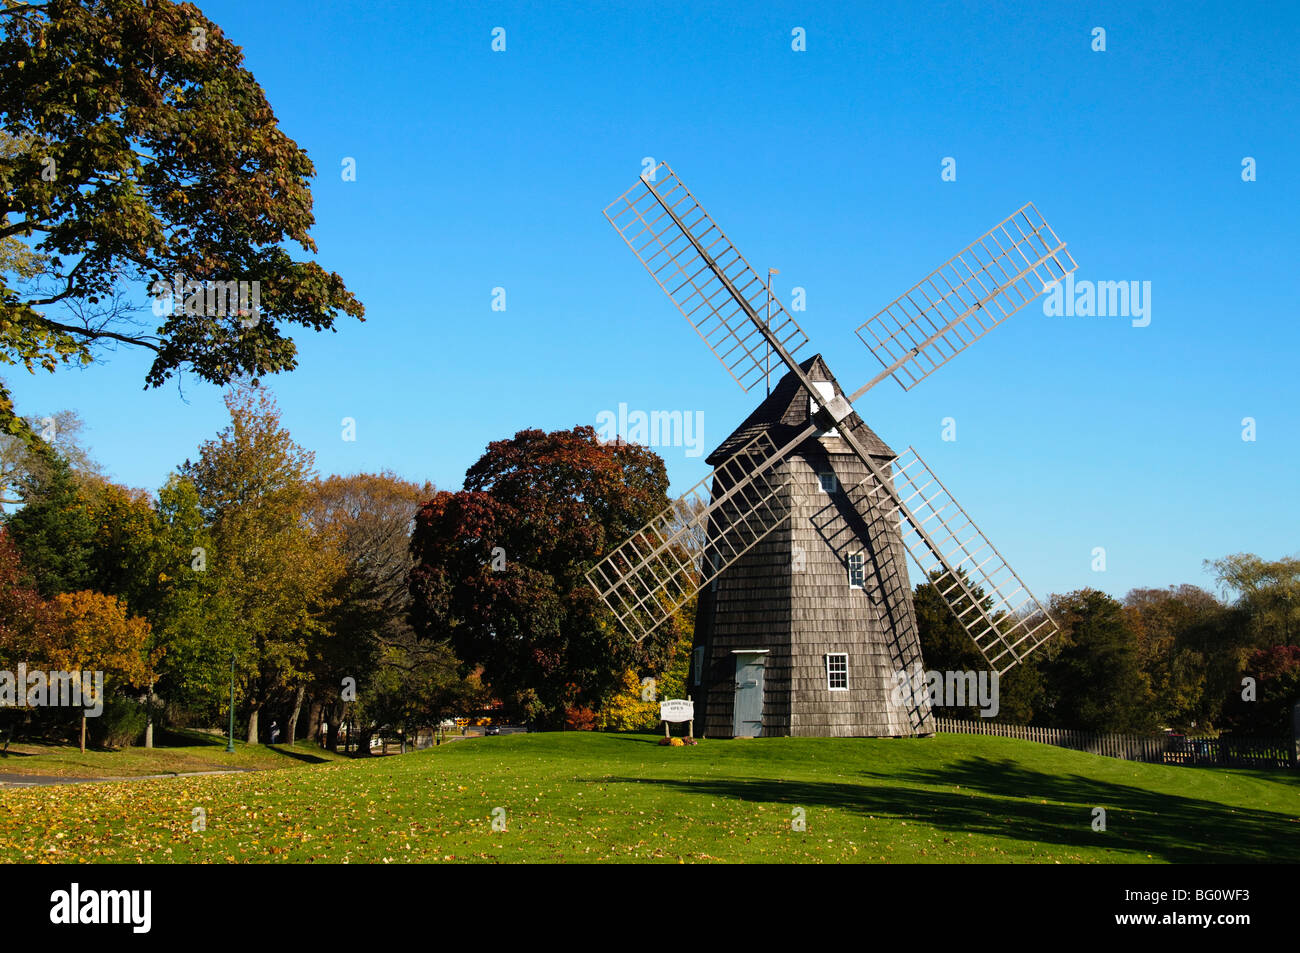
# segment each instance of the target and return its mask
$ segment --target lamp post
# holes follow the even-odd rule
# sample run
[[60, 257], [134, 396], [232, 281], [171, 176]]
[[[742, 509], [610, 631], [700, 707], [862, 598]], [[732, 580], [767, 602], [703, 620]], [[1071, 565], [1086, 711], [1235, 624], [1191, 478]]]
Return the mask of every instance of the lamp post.
[[232, 651], [231, 663], [230, 696], [229, 729], [228, 743], [226, 749], [226, 753], [235, 753], [233, 741], [234, 723], [234, 687], [235, 665], [236, 656]]

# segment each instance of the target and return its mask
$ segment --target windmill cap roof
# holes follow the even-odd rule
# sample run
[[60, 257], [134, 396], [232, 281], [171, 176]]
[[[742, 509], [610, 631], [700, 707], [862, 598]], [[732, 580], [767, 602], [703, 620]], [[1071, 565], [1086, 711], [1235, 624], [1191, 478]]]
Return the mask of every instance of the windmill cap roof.
[[[760, 433], [767, 432], [778, 447], [788, 442], [810, 423], [811, 416], [808, 396], [792, 371], [787, 371], [768, 395], [742, 423], [705, 458], [708, 465], [715, 468]], [[871, 456], [889, 460], [897, 455], [854, 411], [840, 426], [849, 430], [859, 441]], [[800, 362], [799, 366], [813, 382], [833, 382], [836, 395], [846, 396], [819, 353]], [[819, 441], [824, 452], [852, 453], [847, 443], [836, 438], [819, 439], [813, 436], [810, 441]]]

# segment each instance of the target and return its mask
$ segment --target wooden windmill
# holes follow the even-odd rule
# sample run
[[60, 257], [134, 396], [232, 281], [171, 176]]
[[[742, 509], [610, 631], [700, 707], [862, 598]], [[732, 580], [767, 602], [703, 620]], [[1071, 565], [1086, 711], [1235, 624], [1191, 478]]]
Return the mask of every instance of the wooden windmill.
[[606, 217], [741, 387], [748, 391], [766, 377], [766, 361], [775, 353], [786, 374], [754, 412], [708, 459], [715, 470], [586, 574], [623, 628], [638, 642], [699, 594], [691, 682], [704, 711], [695, 717], [706, 735], [908, 735], [933, 730], [927, 696], [909, 692], [899, 704], [895, 674], [920, 667], [921, 658], [904, 551], [939, 592], [992, 669], [1003, 674], [1058, 631], [1042, 606], [912, 447], [897, 455], [864, 424], [851, 405], [889, 376], [907, 391], [1078, 266], [1032, 204], [1024, 205], [857, 329], [884, 369], [848, 396], [820, 357], [795, 360], [808, 337], [665, 162], [605, 209]]

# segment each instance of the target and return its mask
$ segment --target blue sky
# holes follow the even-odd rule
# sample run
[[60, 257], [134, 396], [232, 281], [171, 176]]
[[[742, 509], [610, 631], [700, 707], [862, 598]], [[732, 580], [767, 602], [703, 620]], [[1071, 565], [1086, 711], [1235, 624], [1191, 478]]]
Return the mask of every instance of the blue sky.
[[[896, 449], [914, 445], [1039, 596], [1092, 585], [1120, 596], [1132, 586], [1211, 582], [1200, 561], [1243, 550], [1274, 558], [1300, 550], [1295, 487], [1300, 458], [1297, 304], [1300, 13], [1293, 4], [571, 4], [207, 0], [199, 5], [240, 45], [285, 129], [314, 159], [317, 260], [341, 274], [368, 309], [365, 324], [344, 318], [336, 334], [300, 336], [300, 370], [270, 380], [295, 438], [315, 452], [322, 473], [385, 469], [454, 490], [487, 443], [526, 427], [570, 428], [616, 408], [703, 411], [706, 449], [721, 441], [762, 396], [737, 388], [600, 214], [637, 179], [646, 155], [670, 163], [758, 271], [778, 267], [777, 296], [805, 287], [808, 309], [795, 317], [849, 391], [879, 369], [853, 329], [1024, 202], [1033, 201], [1079, 261], [1078, 279], [1150, 281], [1151, 324], [1136, 329], [1126, 317], [1047, 317], [1033, 304], [909, 393], [886, 381], [855, 408]], [[78, 410], [94, 453], [116, 480], [152, 489], [226, 421], [218, 390], [197, 381], [142, 392], [147, 355], [119, 350], [94, 367], [37, 377], [8, 373], [22, 413]], [[676, 492], [705, 475], [702, 458], [662, 447]], [[1257, 159], [1257, 182], [1241, 181], [1244, 156]], [[357, 181], [341, 181], [342, 158], [356, 158]], [[491, 311], [492, 288], [506, 288], [507, 311]], [[945, 156], [957, 159], [957, 181], [940, 181]], [[957, 441], [941, 440], [942, 418], [956, 418]], [[341, 418], [356, 418], [356, 442], [342, 440]], [[1242, 441], [1242, 418], [1256, 418], [1257, 440]], [[506, 29], [506, 52], [489, 49], [496, 26]], [[1095, 26], [1106, 29], [1106, 52], [1090, 49]], [[1094, 547], [1106, 548], [1107, 571], [1092, 571]], [[806, 51], [791, 50], [793, 28], [806, 30]]]

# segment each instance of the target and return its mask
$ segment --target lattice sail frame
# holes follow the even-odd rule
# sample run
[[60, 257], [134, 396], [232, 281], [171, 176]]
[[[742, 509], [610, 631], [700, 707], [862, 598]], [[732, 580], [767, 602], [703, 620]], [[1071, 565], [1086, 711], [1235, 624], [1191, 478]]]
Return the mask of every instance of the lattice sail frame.
[[[632, 638], [640, 641], [786, 519], [774, 468], [818, 428], [812, 427], [777, 451], [765, 434], [755, 439], [587, 573], [588, 579]], [[808, 339], [713, 220], [665, 162], [656, 168], [654, 186], [644, 177], [604, 211], [607, 218], [731, 375], [747, 391], [768, 374], [757, 354], [771, 351], [756, 323], [774, 306], [769, 329], [787, 352], [781, 359], [798, 372], [792, 356]], [[857, 329], [885, 370], [851, 397], [844, 409], [887, 375], [910, 389], [1077, 268], [1076, 262], [1031, 202], [1027, 203]], [[911, 447], [894, 461], [887, 487], [872, 476], [857, 488], [859, 514], [871, 522], [905, 517], [904, 546], [993, 668], [1003, 674], [1058, 631], [1052, 618]], [[853, 440], [848, 441], [869, 468], [886, 477]], [[710, 260], [728, 278], [736, 294], [710, 269]], [[973, 586], [984, 591], [982, 600], [973, 599]]]
[[[604, 210], [605, 216], [733, 378], [746, 392], [768, 377], [770, 352], [766, 341], [743, 308], [714, 273], [691, 240], [693, 235], [757, 315], [767, 317], [769, 298], [767, 286], [667, 164], [662, 162], [653, 172], [653, 182], [646, 175]], [[771, 298], [769, 328], [790, 354], [796, 353], [809, 339], [775, 296]], [[668, 205], [691, 233], [689, 237], [660, 203]]]
[[[1003, 674], [1058, 632], [1051, 616], [920, 456], [910, 445], [892, 464], [891, 487], [886, 488], [870, 477], [851, 491], [848, 498], [864, 518], [877, 511], [889, 519], [901, 511], [904, 517], [901, 528], [904, 547], [927, 579], [934, 583], [942, 598], [992, 668]], [[975, 588], [983, 592], [982, 600], [972, 598]]]
[[1071, 255], [1031, 202], [1025, 204], [858, 328], [856, 333], [886, 369], [904, 360], [891, 375], [906, 392], [1077, 268]]
[[638, 643], [675, 614], [688, 600], [779, 526], [791, 514], [785, 490], [789, 474], [778, 468], [785, 456], [765, 432], [749, 442], [585, 574], [587, 579], [623, 627]]

